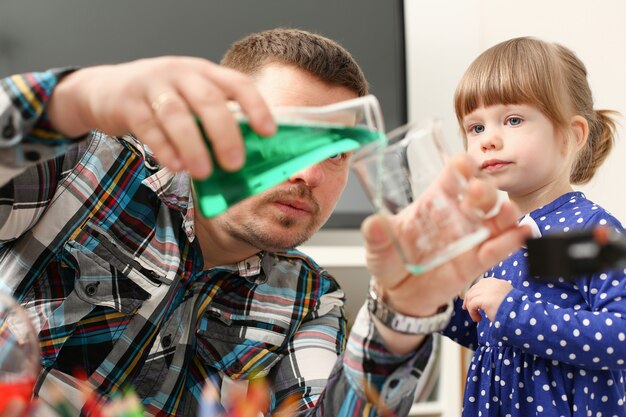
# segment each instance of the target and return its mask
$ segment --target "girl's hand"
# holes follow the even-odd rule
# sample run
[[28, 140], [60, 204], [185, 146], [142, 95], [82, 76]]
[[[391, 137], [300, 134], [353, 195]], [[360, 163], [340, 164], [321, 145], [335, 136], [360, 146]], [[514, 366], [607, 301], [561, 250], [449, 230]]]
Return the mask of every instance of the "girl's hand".
[[493, 321], [502, 302], [513, 287], [509, 282], [501, 279], [493, 278], [484, 278], [480, 280], [467, 291], [463, 304], [463, 308], [467, 310], [474, 321], [477, 322], [481, 321], [482, 317], [478, 311], [482, 310], [490, 321]]

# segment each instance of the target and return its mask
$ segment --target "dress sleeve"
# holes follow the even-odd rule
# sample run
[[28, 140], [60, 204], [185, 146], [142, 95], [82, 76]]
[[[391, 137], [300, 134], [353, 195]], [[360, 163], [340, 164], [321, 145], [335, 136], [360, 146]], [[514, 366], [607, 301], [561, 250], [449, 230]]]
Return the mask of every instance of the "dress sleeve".
[[454, 303], [454, 310], [449, 324], [442, 332], [443, 335], [465, 347], [472, 350], [475, 350], [478, 344], [477, 327], [477, 323], [474, 322], [467, 311], [462, 309], [463, 299], [457, 298]]
[[493, 336], [527, 352], [545, 358], [555, 360], [588, 369], [622, 369], [626, 367], [626, 306], [623, 300], [626, 295], [626, 280], [623, 271], [611, 274], [600, 274], [591, 280], [592, 284], [588, 288], [596, 295], [589, 298], [591, 310], [563, 308], [551, 303], [532, 299], [521, 291], [514, 289], [509, 293], [497, 312], [493, 327]]
[[[626, 369], [626, 270], [622, 267], [595, 274], [576, 277], [574, 288], [581, 294], [583, 302], [572, 308], [565, 308], [553, 303], [525, 293], [518, 289], [513, 289], [507, 296], [501, 305], [492, 324], [494, 337], [540, 357], [551, 359], [588, 369]], [[582, 227], [592, 227], [599, 225], [613, 227], [619, 234], [624, 232], [619, 221], [599, 208]], [[562, 293], [561, 298], [567, 299], [567, 293]]]

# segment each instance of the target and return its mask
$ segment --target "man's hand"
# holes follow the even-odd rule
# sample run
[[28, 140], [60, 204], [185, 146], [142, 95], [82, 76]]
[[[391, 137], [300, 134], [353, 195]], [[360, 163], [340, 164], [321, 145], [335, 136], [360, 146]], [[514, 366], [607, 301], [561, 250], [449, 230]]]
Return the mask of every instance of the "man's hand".
[[471, 317], [476, 322], [481, 321], [482, 317], [478, 311], [482, 310], [490, 321], [493, 321], [502, 302], [513, 287], [509, 282], [501, 279], [493, 278], [482, 278], [467, 291], [464, 299], [463, 308], [467, 310]]
[[49, 118], [56, 129], [69, 137], [79, 136], [97, 128], [110, 135], [134, 134], [137, 138], [150, 147], [161, 164], [174, 171], [188, 170], [194, 178], [205, 178], [212, 170], [209, 154], [193, 115], [198, 116], [211, 142], [218, 162], [224, 169], [235, 170], [241, 167], [245, 156], [240, 131], [227, 106], [229, 100], [236, 100], [247, 115], [254, 130], [265, 136], [275, 133], [275, 125], [268, 108], [250, 77], [200, 58], [184, 57], [159, 57], [115, 65], [91, 67], [79, 70], [63, 78], [54, 91], [47, 110]]
[[[469, 283], [490, 267], [520, 247], [529, 233], [528, 229], [517, 225], [518, 212], [510, 202], [504, 202], [495, 216], [481, 220], [490, 231], [490, 235], [485, 241], [448, 262], [438, 267], [417, 276], [411, 275], [405, 268], [404, 262], [394, 245], [390, 232], [398, 240], [400, 245], [408, 245], [415, 236], [403, 236], [401, 229], [388, 230], [394, 227], [393, 219], [386, 219], [379, 215], [370, 216], [361, 226], [365, 241], [368, 269], [372, 273], [375, 284], [382, 290], [386, 303], [395, 310], [408, 316], [431, 316], [466, 288]], [[487, 214], [497, 203], [497, 190], [490, 184], [484, 181], [472, 178], [477, 168], [468, 155], [457, 155], [451, 163], [470, 181], [461, 204], [464, 210], [479, 210]], [[440, 187], [451, 193], [457, 192], [451, 186], [451, 166], [447, 165], [445, 172], [438, 179]], [[407, 351], [408, 346], [400, 346], [397, 340], [390, 339], [394, 350], [398, 352]], [[421, 338], [402, 337], [404, 341], [420, 342]], [[388, 333], [385, 329], [380, 333]]]

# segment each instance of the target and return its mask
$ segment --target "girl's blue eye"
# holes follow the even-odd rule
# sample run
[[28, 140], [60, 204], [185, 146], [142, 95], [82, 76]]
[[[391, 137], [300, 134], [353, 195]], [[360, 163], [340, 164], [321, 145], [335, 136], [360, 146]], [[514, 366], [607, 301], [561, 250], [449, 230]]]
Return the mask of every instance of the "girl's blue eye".
[[477, 134], [481, 133], [485, 131], [485, 127], [482, 125], [475, 125], [470, 128], [470, 131], [476, 134]]
[[511, 117], [509, 120], [509, 124], [513, 126], [517, 126], [517, 125], [521, 124], [522, 120], [521, 118], [517, 117]]

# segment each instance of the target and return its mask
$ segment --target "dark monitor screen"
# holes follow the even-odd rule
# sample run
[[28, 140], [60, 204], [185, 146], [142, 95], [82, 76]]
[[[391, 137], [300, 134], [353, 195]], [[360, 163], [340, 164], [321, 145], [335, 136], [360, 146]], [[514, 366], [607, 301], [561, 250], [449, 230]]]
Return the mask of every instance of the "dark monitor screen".
[[[231, 43], [252, 32], [278, 27], [295, 27], [320, 33], [339, 42], [349, 50], [360, 64], [370, 84], [371, 91], [381, 102], [387, 131], [407, 122], [403, 0], [320, 0], [304, 1], [282, 0], [216, 0], [210, 1], [172, 0], [112, 0], [96, 2], [80, 0], [22, 0], [4, 2], [0, 16], [0, 76], [21, 72], [73, 65], [85, 65], [120, 62], [145, 57], [168, 54], [201, 56], [217, 62]], [[351, 175], [346, 190], [325, 228], [357, 228], [364, 217], [372, 212], [372, 208], [355, 178]]]

